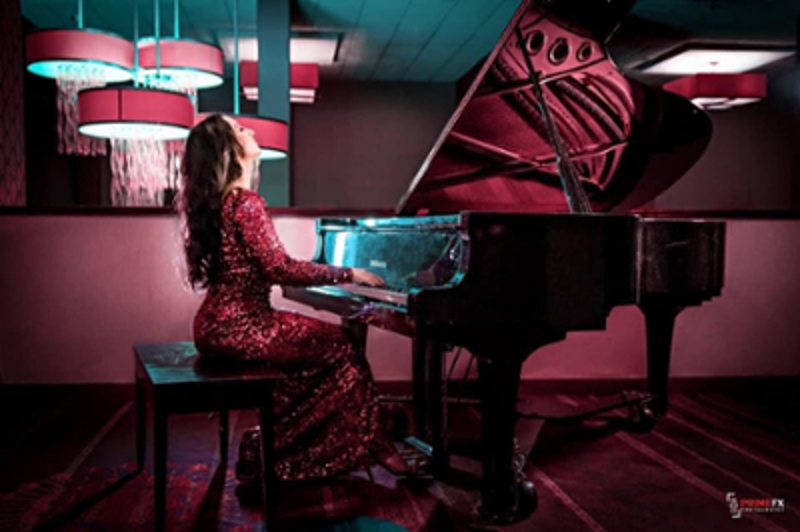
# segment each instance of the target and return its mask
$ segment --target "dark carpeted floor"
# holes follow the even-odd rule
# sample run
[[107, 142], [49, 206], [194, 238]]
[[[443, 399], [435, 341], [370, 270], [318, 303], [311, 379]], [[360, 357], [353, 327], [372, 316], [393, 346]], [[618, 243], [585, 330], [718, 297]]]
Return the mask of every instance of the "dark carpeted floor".
[[[478, 497], [476, 479], [463, 472], [480, 472], [477, 463], [465, 457], [454, 457], [455, 473], [444, 481], [402, 482], [376, 467], [374, 483], [362, 472], [320, 485], [281, 485], [280, 517], [284, 530], [364, 531], [456, 531], [465, 530], [550, 531], [633, 531], [800, 530], [800, 422], [797, 390], [763, 392], [673, 394], [669, 416], [646, 434], [625, 430], [622, 411], [579, 424], [545, 425], [525, 470], [538, 489], [540, 507], [528, 520], [504, 527], [490, 527], [476, 522], [472, 516]], [[130, 386], [17, 387], [1, 386], [0, 397], [0, 530], [54, 530], [107, 531], [152, 529], [152, 473], [134, 474], [134, 413]], [[243, 505], [236, 496], [232, 468], [218, 469], [217, 420], [205, 415], [171, 416], [169, 431], [168, 530], [263, 530], [259, 508]], [[234, 464], [240, 434], [255, 422], [254, 412], [231, 413], [232, 439], [230, 465]], [[461, 435], [473, 433], [479, 425], [475, 411], [464, 409], [454, 413], [450, 426]], [[783, 499], [781, 511], [755, 512], [744, 509], [764, 499]], [[587, 403], [592, 396], [564, 395], [547, 398], [566, 405]], [[738, 519], [732, 516], [730, 498], [743, 510]]]

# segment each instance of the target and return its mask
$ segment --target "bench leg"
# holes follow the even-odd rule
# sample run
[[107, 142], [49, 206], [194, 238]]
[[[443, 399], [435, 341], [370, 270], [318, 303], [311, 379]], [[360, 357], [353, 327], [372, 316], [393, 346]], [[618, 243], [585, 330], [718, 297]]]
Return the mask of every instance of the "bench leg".
[[220, 412], [220, 423], [219, 427], [220, 443], [220, 462], [223, 467], [227, 469], [229, 441], [229, 413], [226, 409]]
[[144, 384], [137, 374], [135, 382], [136, 425], [136, 449], [137, 471], [143, 471], [145, 463], [146, 425], [145, 395]]
[[274, 420], [273, 399], [270, 391], [259, 411], [260, 419], [262, 450], [262, 500], [268, 532], [275, 532], [277, 528], [276, 510], [277, 482], [275, 474], [274, 435], [274, 429], [273, 424]]
[[167, 414], [159, 410], [157, 403], [154, 409], [154, 467], [155, 487], [154, 491], [155, 515], [155, 527], [157, 531], [163, 531], [165, 527], [166, 501], [166, 472], [167, 450], [168, 439], [167, 436]]

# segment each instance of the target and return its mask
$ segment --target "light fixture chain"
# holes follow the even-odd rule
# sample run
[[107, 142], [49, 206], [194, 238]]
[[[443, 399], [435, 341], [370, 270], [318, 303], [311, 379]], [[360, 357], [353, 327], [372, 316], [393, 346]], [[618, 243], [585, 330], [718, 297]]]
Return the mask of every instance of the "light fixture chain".
[[133, 46], [134, 54], [134, 69], [133, 75], [134, 87], [139, 87], [139, 50], [138, 46], [139, 32], [139, 17], [138, 0], [134, 0], [133, 35], [134, 48]]
[[238, 6], [239, 0], [234, 0], [233, 11], [233, 23], [234, 27], [233, 29], [234, 33], [233, 37], [234, 41], [234, 78], [233, 82], [234, 92], [234, 115], [239, 115], [240, 111], [239, 90], [239, 52], [238, 23]]
[[173, 16], [174, 22], [174, 37], [177, 41], [180, 37], [179, 8], [179, 0], [174, 0], [174, 12]]
[[160, 54], [160, 12], [158, 0], [154, 0], [154, 30], [156, 50], [156, 77], [160, 78], [161, 59]]

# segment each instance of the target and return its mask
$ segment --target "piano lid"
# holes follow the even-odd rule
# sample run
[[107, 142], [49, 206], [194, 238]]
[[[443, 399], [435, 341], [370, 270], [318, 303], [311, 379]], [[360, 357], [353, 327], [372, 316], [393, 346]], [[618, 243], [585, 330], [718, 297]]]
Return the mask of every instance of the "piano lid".
[[616, 68], [606, 49], [607, 40], [636, 0], [524, 0], [474, 79], [396, 209], [400, 214], [452, 213], [464, 210], [526, 212], [554, 212], [569, 211], [559, 177], [556, 158], [533, 90], [529, 64], [538, 72], [544, 98], [594, 210], [623, 212], [651, 200], [675, 182], [699, 159], [709, 142], [712, 126], [707, 115], [684, 98], [631, 80]]

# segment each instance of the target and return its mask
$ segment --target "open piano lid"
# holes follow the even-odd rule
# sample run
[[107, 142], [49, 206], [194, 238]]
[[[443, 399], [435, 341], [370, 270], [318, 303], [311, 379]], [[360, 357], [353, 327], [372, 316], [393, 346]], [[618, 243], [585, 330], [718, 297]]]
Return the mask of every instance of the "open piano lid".
[[532, 86], [526, 53], [539, 77], [546, 102], [578, 176], [587, 193], [593, 210], [622, 212], [648, 202], [675, 182], [699, 159], [709, 142], [712, 128], [708, 115], [683, 98], [625, 77], [616, 67], [606, 51], [606, 42], [636, 0], [525, 0], [478, 72], [398, 206], [398, 214], [454, 213], [464, 210], [511, 212], [568, 212], [553, 149]]

